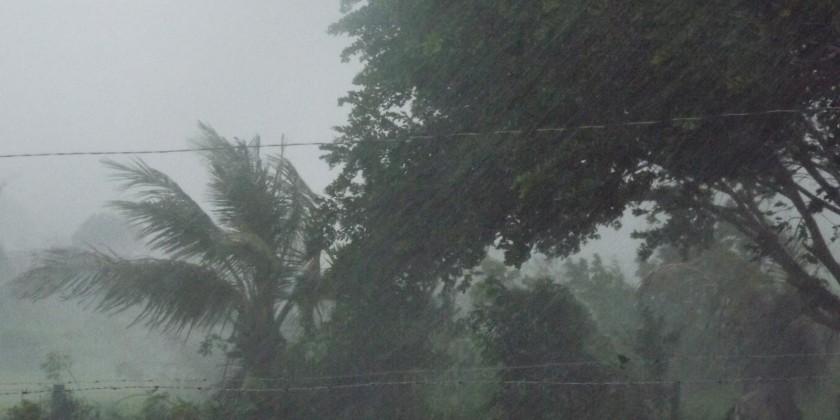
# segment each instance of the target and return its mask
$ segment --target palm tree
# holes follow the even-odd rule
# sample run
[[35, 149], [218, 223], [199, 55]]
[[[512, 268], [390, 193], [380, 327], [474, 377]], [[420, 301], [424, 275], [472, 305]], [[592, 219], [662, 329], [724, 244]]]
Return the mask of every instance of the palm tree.
[[209, 200], [215, 209], [208, 214], [169, 177], [138, 159], [128, 164], [106, 161], [106, 165], [115, 170], [121, 189], [136, 191], [135, 200], [111, 202], [137, 229], [151, 250], [163, 258], [128, 259], [96, 248], [55, 248], [42, 252], [37, 265], [16, 279], [22, 297], [40, 300], [53, 295], [81, 299], [94, 299], [96, 310], [116, 313], [133, 307], [142, 309], [136, 320], [164, 330], [188, 331], [197, 328], [207, 329], [228, 323], [232, 332], [230, 338], [246, 374], [264, 375], [278, 367], [278, 356], [286, 342], [280, 329], [295, 306], [304, 320], [311, 318], [320, 284], [320, 227], [315, 220], [317, 196], [307, 187], [289, 161], [278, 155], [261, 159], [258, 136], [250, 142], [239, 140], [230, 142], [202, 123], [202, 136], [196, 143], [202, 149], [209, 171]]

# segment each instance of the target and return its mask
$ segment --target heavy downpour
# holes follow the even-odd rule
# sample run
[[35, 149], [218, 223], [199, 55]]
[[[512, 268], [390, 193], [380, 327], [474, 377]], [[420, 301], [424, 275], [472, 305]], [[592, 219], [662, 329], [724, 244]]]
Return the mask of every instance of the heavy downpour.
[[107, 1], [6, 0], [0, 3], [0, 420], [370, 419], [836, 419], [840, 414], [840, 93], [840, 2], [833, 0], [524, 0]]

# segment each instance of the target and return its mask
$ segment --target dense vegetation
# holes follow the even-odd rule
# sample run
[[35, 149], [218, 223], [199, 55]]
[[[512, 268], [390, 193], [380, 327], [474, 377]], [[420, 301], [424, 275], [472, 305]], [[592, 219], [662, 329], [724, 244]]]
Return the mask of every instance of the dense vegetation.
[[[840, 282], [840, 264], [829, 248], [838, 211], [837, 111], [824, 109], [836, 105], [836, 68], [840, 59], [834, 43], [840, 33], [840, 5], [822, 0], [783, 2], [559, 1], [520, 2], [344, 1], [347, 15], [332, 28], [355, 39], [345, 54], [366, 64], [355, 80], [360, 87], [344, 99], [353, 109], [327, 159], [342, 166], [342, 174], [331, 188], [344, 236], [380, 257], [387, 276], [413, 276], [420, 280], [455, 274], [476, 264], [490, 244], [504, 250], [507, 263], [522, 264], [535, 249], [554, 256], [572, 253], [601, 226], [619, 221], [627, 209], [660, 221], [638, 235], [646, 239], [645, 257], [658, 245], [674, 241], [686, 246], [707, 244], [716, 222], [730, 223], [786, 272], [786, 279], [809, 301], [813, 319], [840, 330], [840, 299], [830, 290]], [[748, 117], [725, 117], [730, 113], [759, 113]]]
[[[780, 1], [470, 1], [344, 0], [345, 15], [331, 30], [354, 38], [345, 55], [363, 62], [356, 89], [343, 99], [352, 111], [325, 159], [342, 170], [323, 198], [312, 193], [283, 155], [263, 156], [258, 142], [229, 141], [205, 125], [200, 128], [208, 172], [209, 212], [164, 174], [140, 161], [106, 163], [137, 199], [112, 203], [145, 240], [149, 249], [111, 249], [80, 237], [75, 246], [48, 250], [13, 283], [20, 297], [93, 299], [94, 308], [108, 313], [139, 310], [137, 319], [157, 331], [205, 332], [202, 353], [221, 352], [234, 366], [233, 372], [218, 378], [207, 401], [186, 401], [153, 389], [140, 409], [130, 415], [92, 406], [56, 387], [47, 405], [25, 401], [8, 411], [9, 418], [128, 416], [134, 418], [691, 418], [753, 416], [790, 419], [817, 412], [834, 376], [835, 337], [840, 328], [840, 259], [832, 244], [840, 227], [840, 156], [836, 70], [840, 64], [840, 3], [822, 0]], [[572, 257], [604, 227], [619, 225], [631, 215], [645, 216], [637, 281], [597, 256], [586, 259]]]

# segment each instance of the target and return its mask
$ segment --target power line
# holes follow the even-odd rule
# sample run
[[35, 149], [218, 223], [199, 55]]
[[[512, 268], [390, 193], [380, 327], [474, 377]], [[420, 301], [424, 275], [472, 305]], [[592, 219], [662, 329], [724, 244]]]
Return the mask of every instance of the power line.
[[[779, 109], [749, 112], [734, 112], [703, 116], [678, 117], [666, 119], [583, 125], [562, 127], [539, 128], [527, 130], [520, 129], [464, 132], [458, 132], [438, 134], [413, 135], [400, 138], [372, 139], [336, 142], [289, 142], [271, 143], [244, 146], [251, 148], [275, 148], [319, 146], [338, 144], [384, 143], [403, 142], [417, 140], [432, 140], [444, 138], [464, 138], [500, 135], [516, 135], [540, 133], [556, 133], [583, 130], [597, 130], [621, 127], [650, 126], [676, 122], [694, 122], [717, 119], [741, 118], [782, 114], [801, 114], [827, 111], [840, 112], [840, 107], [817, 107], [804, 109]], [[166, 154], [223, 150], [228, 147], [193, 147], [191, 148], [140, 150], [48, 152], [0, 154], [0, 158], [66, 157], [71, 156], [98, 156], [131, 155]]]

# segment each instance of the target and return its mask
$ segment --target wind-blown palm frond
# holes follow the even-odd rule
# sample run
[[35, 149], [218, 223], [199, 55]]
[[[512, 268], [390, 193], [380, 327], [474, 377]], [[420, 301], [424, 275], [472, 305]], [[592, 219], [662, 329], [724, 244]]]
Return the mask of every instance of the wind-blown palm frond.
[[255, 137], [249, 144], [239, 139], [232, 145], [208, 127], [202, 126], [205, 135], [195, 144], [212, 151], [204, 154], [210, 166], [210, 198], [214, 205], [214, 211], [223, 225], [238, 232], [237, 237], [247, 239], [246, 244], [250, 244], [258, 255], [264, 250], [271, 249], [275, 256], [288, 265], [296, 265], [301, 256], [299, 252], [302, 248], [306, 224], [315, 208], [315, 195], [303, 181], [288, 160], [280, 157], [270, 157], [264, 162], [259, 155], [259, 138]]
[[264, 372], [274, 366], [275, 356], [265, 357], [264, 350], [282, 348], [281, 324], [293, 307], [308, 317], [317, 307], [321, 289], [319, 264], [323, 242], [316, 210], [318, 198], [305, 184], [288, 160], [279, 157], [261, 160], [258, 140], [229, 142], [207, 126], [201, 124], [202, 138], [196, 142], [205, 149], [204, 155], [209, 168], [209, 199], [213, 207], [212, 218], [169, 177], [140, 160], [125, 164], [107, 161], [106, 165], [115, 170], [121, 189], [136, 192], [136, 200], [111, 202], [137, 228], [153, 250], [163, 252], [165, 259], [125, 259], [97, 251], [74, 248], [54, 249], [42, 254], [39, 264], [15, 281], [25, 298], [39, 299], [55, 295], [92, 301], [98, 310], [117, 312], [136, 306], [141, 310], [137, 320], [152, 326], [173, 329], [213, 326], [229, 319], [233, 321], [232, 339], [246, 368]]
[[284, 222], [277, 231], [278, 239], [286, 248], [307, 250], [309, 244], [308, 240], [312, 233], [311, 225], [314, 220], [314, 213], [317, 206], [317, 197], [307, 186], [291, 163], [282, 156], [271, 156], [268, 160], [274, 172], [272, 187], [272, 192], [286, 203], [286, 212]]
[[121, 259], [95, 251], [75, 248], [59, 248], [46, 251], [40, 255], [38, 265], [14, 281], [16, 290], [23, 298], [40, 299], [59, 294], [65, 298], [89, 299], [95, 302], [95, 309], [107, 312], [120, 312], [135, 306], [142, 309], [135, 322], [146, 322], [149, 326], [179, 330], [187, 326], [204, 328], [214, 326], [242, 302], [242, 295], [215, 271], [206, 267], [178, 260], [149, 258], [134, 260]]
[[118, 171], [115, 177], [122, 182], [120, 188], [124, 190], [131, 189], [138, 189], [137, 197], [143, 201], [114, 201], [110, 204], [118, 209], [135, 226], [140, 228], [140, 234], [147, 239], [149, 244], [153, 249], [160, 250], [175, 258], [198, 257], [206, 261], [217, 261], [229, 258], [232, 251], [227, 247], [226, 235], [212, 220], [209, 215], [170, 178], [161, 172], [150, 167], [140, 159], [129, 165], [108, 161], [103, 162], [108, 166]]
[[203, 154], [210, 167], [209, 197], [214, 205], [214, 212], [223, 225], [231, 229], [252, 231], [261, 230], [260, 235], [266, 243], [273, 246], [270, 227], [276, 226], [278, 213], [284, 212], [283, 205], [269, 189], [270, 177], [259, 156], [259, 139], [255, 138], [250, 144], [238, 139], [232, 144], [208, 128], [204, 127], [204, 136], [195, 143], [200, 147], [212, 150]]

